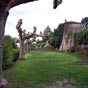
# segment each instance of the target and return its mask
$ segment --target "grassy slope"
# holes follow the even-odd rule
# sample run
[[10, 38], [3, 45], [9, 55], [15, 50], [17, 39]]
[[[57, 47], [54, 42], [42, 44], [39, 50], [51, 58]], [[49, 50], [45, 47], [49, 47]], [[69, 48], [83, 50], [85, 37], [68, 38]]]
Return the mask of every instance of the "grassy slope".
[[39, 52], [39, 51], [37, 52], [33, 52], [26, 54], [26, 56], [27, 60], [22, 61], [18, 61], [11, 69], [4, 71], [4, 76], [6, 77], [10, 84], [10, 88], [38, 88], [34, 86], [37, 86], [35, 85], [44, 84], [48, 84], [56, 80], [62, 80], [64, 78], [72, 78], [79, 83], [75, 84], [80, 87], [77, 88], [88, 88], [88, 66], [86, 65], [75, 65], [74, 63], [79, 60], [79, 57], [76, 56], [71, 54], [55, 52], [48, 51], [44, 52], [43, 51]]

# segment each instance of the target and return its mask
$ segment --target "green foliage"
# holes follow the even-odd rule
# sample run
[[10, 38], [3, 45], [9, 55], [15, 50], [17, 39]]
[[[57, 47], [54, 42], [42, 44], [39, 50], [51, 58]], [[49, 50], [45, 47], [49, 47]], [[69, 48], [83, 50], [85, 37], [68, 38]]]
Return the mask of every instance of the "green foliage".
[[[64, 79], [65, 78], [69, 78], [74, 79], [76, 83], [75, 86], [77, 86], [77, 88], [88, 88], [88, 66], [86, 65], [75, 65], [76, 62], [80, 60], [80, 58], [74, 54], [63, 53], [59, 52], [49, 51], [40, 51], [42, 52], [38, 51], [36, 52], [32, 51], [32, 52], [26, 54], [26, 56], [27, 60], [21, 61], [20, 63], [20, 61], [15, 64], [14, 67], [8, 70], [4, 71], [4, 75], [7, 80], [9, 80], [9, 85], [10, 88], [21, 88], [22, 85], [22, 88], [43, 88], [42, 86], [40, 87], [38, 86], [40, 85], [49, 84], [49, 85], [53, 82]], [[8, 79], [12, 79], [10, 80]]]
[[14, 38], [12, 39], [13, 43], [13, 48], [17, 48], [16, 40], [18, 39]]
[[78, 33], [75, 33], [74, 39], [75, 41], [75, 45], [80, 45], [81, 44], [88, 45], [88, 28], [86, 28], [86, 29]]
[[59, 48], [61, 44], [63, 36], [64, 26], [64, 24], [59, 24], [59, 25], [54, 31], [51, 36], [49, 40], [49, 43], [55, 48]]
[[13, 49], [13, 62], [14, 62], [18, 59], [19, 53], [19, 49]]
[[45, 43], [44, 39], [43, 41], [39, 41], [36, 45], [39, 47], [44, 47]]
[[12, 65], [13, 64], [13, 60], [14, 62], [17, 57], [16, 55], [19, 53], [14, 49], [17, 48], [13, 46], [15, 45], [12, 37], [8, 35], [7, 34], [4, 38], [4, 42], [3, 51], [3, 68], [5, 69]]
[[84, 24], [86, 22], [88, 22], [88, 17], [84, 17], [83, 19], [82, 17], [81, 23]]

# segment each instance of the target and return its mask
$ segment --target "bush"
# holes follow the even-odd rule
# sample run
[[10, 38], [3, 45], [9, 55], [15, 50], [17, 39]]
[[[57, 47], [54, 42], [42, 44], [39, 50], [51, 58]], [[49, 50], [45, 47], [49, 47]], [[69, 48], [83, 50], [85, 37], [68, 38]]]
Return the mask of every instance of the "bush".
[[4, 42], [2, 43], [4, 43], [3, 48], [3, 69], [6, 69], [12, 65], [14, 61], [16, 61], [18, 54], [18, 49], [17, 51], [15, 46], [15, 49], [13, 45], [14, 42], [12, 37], [8, 35], [7, 34], [4, 38]]
[[75, 45], [82, 45], [80, 44], [88, 45], [88, 28], [80, 32], [75, 34], [74, 41], [75, 41]]
[[17, 61], [19, 54], [19, 50], [17, 49], [13, 49], [13, 62]]

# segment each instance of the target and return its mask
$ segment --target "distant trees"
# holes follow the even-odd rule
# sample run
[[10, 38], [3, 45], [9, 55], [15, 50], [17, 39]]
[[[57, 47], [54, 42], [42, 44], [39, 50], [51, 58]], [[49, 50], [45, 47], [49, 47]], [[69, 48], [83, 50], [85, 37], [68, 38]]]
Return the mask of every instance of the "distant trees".
[[11, 36], [7, 35], [4, 37], [4, 41], [3, 52], [3, 68], [5, 69], [12, 65], [14, 61], [16, 61], [17, 58], [19, 53], [17, 49], [17, 46], [14, 40]]
[[45, 43], [45, 41], [43, 40], [39, 40], [38, 42], [37, 40], [36, 46], [40, 48], [44, 47]]
[[82, 17], [81, 23], [84, 23], [88, 21], [88, 17], [84, 17], [83, 19]]
[[52, 32], [50, 26], [49, 28], [49, 24], [44, 30], [43, 33], [41, 30], [39, 35], [38, 33], [36, 36], [37, 37], [41, 37], [43, 39], [41, 40], [37, 40], [37, 44], [36, 45], [41, 48], [42, 47], [48, 47], [49, 45], [48, 41], [51, 36]]
[[82, 18], [81, 22], [84, 30], [85, 29], [88, 27], [88, 17], [83, 17], [85, 18]]
[[52, 32], [50, 27], [48, 26], [50, 25], [48, 25], [43, 32], [43, 35], [42, 33], [43, 36], [42, 35], [43, 40], [43, 41], [47, 41], [49, 38]]
[[51, 36], [49, 40], [50, 45], [54, 47], [55, 48], [59, 48], [61, 44], [63, 35], [64, 28], [64, 24], [59, 24], [57, 28], [55, 29], [54, 30], [54, 31]]

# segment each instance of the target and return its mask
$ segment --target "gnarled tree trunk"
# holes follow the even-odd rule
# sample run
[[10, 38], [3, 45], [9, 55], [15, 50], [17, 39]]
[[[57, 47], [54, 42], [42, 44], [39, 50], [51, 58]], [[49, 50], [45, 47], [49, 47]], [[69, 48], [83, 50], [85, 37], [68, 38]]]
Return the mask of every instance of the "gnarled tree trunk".
[[4, 38], [5, 26], [8, 15], [8, 12], [4, 12], [4, 13], [0, 11], [0, 88], [9, 88], [7, 87], [8, 85], [8, 84], [3, 78], [2, 70], [2, 66], [3, 52], [3, 40]]

